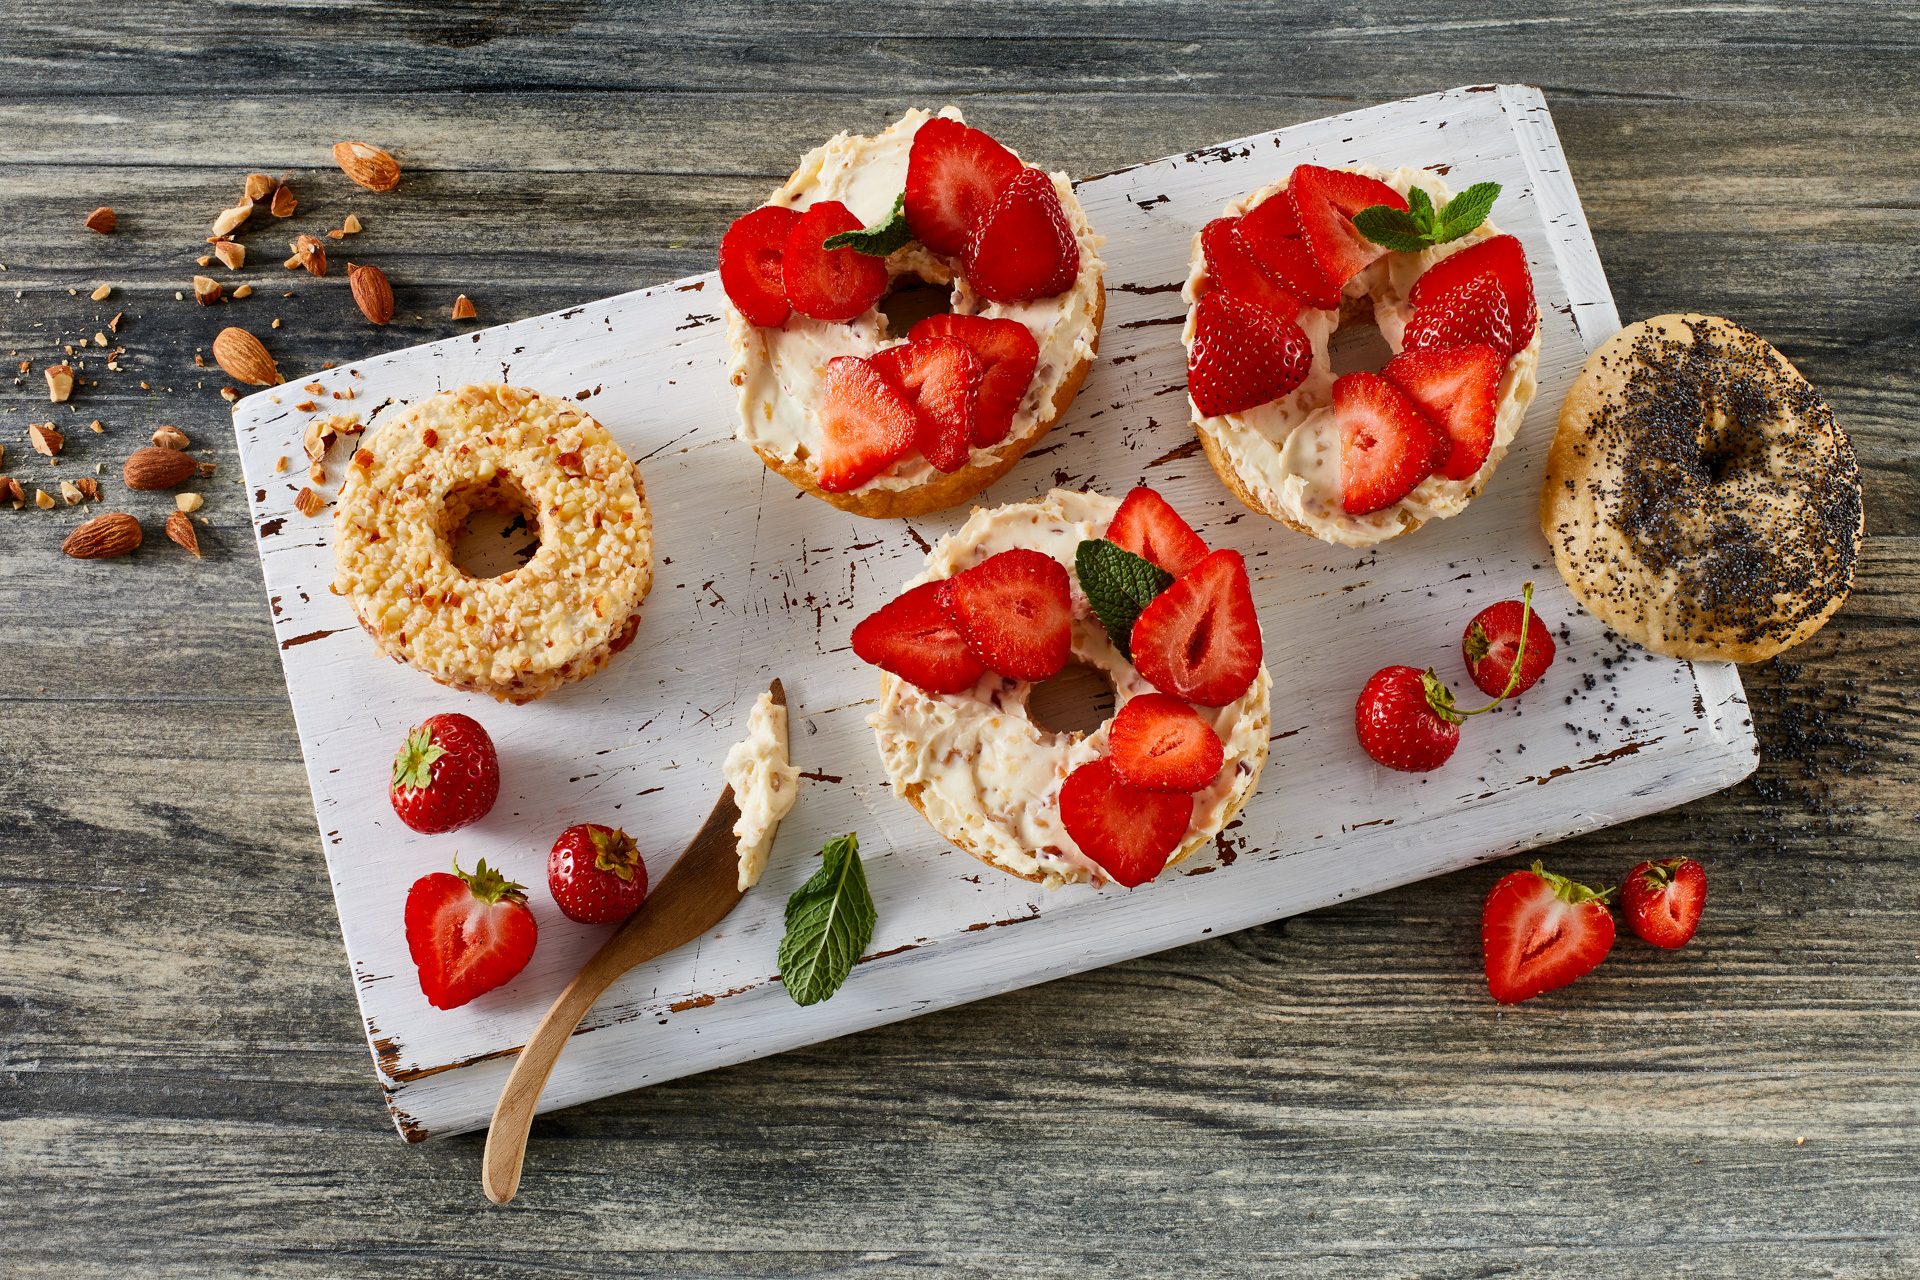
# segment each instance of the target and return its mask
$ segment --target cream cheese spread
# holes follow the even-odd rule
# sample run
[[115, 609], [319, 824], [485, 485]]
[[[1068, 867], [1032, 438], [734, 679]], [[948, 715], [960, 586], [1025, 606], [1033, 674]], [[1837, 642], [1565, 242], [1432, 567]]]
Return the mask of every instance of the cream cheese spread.
[[723, 774], [730, 785], [741, 816], [733, 826], [739, 860], [738, 887], [743, 891], [755, 885], [763, 872], [777, 826], [796, 802], [798, 787], [798, 769], [789, 762], [788, 708], [773, 701], [771, 691], [763, 691], [749, 714], [747, 737], [730, 748], [723, 765]]

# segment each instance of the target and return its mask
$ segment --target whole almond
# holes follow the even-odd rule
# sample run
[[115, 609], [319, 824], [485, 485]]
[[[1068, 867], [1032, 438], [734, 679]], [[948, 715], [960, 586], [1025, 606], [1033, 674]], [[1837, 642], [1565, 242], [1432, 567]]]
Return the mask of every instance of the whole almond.
[[297, 202], [289, 187], [283, 182], [273, 193], [269, 211], [274, 217], [283, 218], [291, 216], [295, 210]]
[[290, 244], [294, 259], [314, 276], [325, 276], [327, 272], [327, 260], [323, 241], [309, 235], [303, 234]]
[[220, 367], [236, 380], [250, 385], [271, 386], [283, 381], [277, 370], [277, 365], [257, 338], [245, 330], [237, 327], [228, 327], [217, 335], [212, 345], [213, 354]]
[[172, 541], [191, 552], [197, 558], [202, 558], [197, 543], [197, 536], [192, 523], [188, 516], [182, 511], [175, 511], [167, 516], [165, 524], [165, 532]]
[[113, 209], [103, 206], [92, 212], [86, 220], [85, 225], [100, 234], [111, 234], [116, 228], [116, 219]]
[[128, 488], [136, 490], [155, 490], [172, 488], [193, 477], [198, 469], [198, 462], [188, 454], [170, 449], [157, 447], [144, 447], [134, 452], [123, 465], [123, 480]]
[[244, 195], [246, 199], [257, 202], [265, 198], [275, 190], [276, 184], [274, 179], [267, 175], [259, 174], [251, 174], [246, 178]]
[[153, 433], [151, 438], [154, 445], [161, 448], [178, 451], [187, 449], [190, 444], [189, 438], [175, 426], [163, 425]]
[[61, 550], [70, 557], [83, 559], [116, 557], [130, 552], [140, 546], [142, 541], [142, 528], [134, 516], [123, 513], [107, 513], [87, 521], [75, 528], [62, 543]]
[[218, 282], [205, 276], [194, 276], [193, 287], [196, 301], [202, 305], [211, 305], [220, 301], [224, 292], [223, 286]]
[[44, 372], [48, 385], [50, 402], [63, 402], [67, 400], [71, 392], [75, 381], [73, 369], [64, 363], [47, 368]]
[[451, 312], [451, 319], [463, 319], [474, 318], [476, 314], [474, 304], [463, 294], [457, 297]]
[[244, 199], [235, 206], [222, 210], [214, 222], [212, 229], [215, 236], [222, 236], [233, 232], [248, 219], [254, 208], [254, 202], [250, 199]]
[[28, 432], [30, 443], [35, 451], [49, 457], [57, 455], [64, 446], [64, 436], [49, 424], [29, 424]]
[[244, 264], [246, 248], [235, 241], [221, 241], [214, 246], [214, 254], [226, 268], [237, 270]]
[[348, 263], [348, 270], [351, 289], [355, 301], [366, 318], [375, 325], [384, 326], [391, 320], [394, 312], [394, 302], [389, 281], [377, 267], [364, 266]]
[[386, 192], [392, 190], [399, 182], [401, 171], [395, 158], [385, 151], [362, 142], [350, 141], [336, 144], [332, 151], [336, 162], [351, 180], [373, 192]]

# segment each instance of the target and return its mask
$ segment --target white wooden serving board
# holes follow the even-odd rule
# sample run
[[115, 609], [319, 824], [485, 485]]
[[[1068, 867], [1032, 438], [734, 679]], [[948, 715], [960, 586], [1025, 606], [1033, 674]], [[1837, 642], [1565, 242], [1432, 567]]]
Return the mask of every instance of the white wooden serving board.
[[[735, 441], [717, 278], [696, 277], [296, 379], [354, 391], [363, 415], [470, 381], [500, 380], [579, 397], [643, 467], [661, 558], [636, 643], [604, 673], [523, 708], [453, 692], [381, 657], [329, 586], [331, 519], [296, 512], [304, 396], [293, 384], [247, 397], [234, 414], [271, 605], [366, 1033], [398, 1129], [411, 1140], [484, 1126], [519, 1045], [608, 929], [567, 922], [543, 888], [546, 850], [564, 826], [593, 819], [635, 831], [657, 880], [720, 791], [720, 763], [769, 677], [782, 677], [793, 708], [793, 755], [809, 781], [779, 835], [765, 879], [713, 934], [628, 975], [594, 1009], [560, 1061], [542, 1103], [548, 1109], [764, 1055], [1364, 895], [1659, 810], [1724, 787], [1752, 770], [1757, 753], [1735, 669], [1628, 653], [1570, 601], [1535, 522], [1536, 494], [1559, 403], [1588, 351], [1619, 323], [1542, 96], [1530, 87], [1492, 86], [1450, 91], [1321, 120], [1085, 180], [1078, 193], [1105, 245], [1109, 301], [1100, 359], [1067, 419], [981, 501], [1019, 501], [1058, 485], [1110, 492], [1151, 482], [1215, 544], [1247, 555], [1274, 679], [1272, 752], [1256, 795], [1215, 852], [1132, 892], [1076, 886], [1049, 893], [951, 850], [888, 788], [865, 717], [877, 677], [848, 650], [849, 629], [920, 569], [924, 548], [965, 518], [965, 510], [910, 522], [860, 520], [797, 493]], [[1466, 513], [1368, 553], [1329, 547], [1244, 511], [1207, 468], [1188, 423], [1179, 293], [1193, 233], [1231, 199], [1305, 163], [1442, 166], [1456, 190], [1485, 179], [1504, 184], [1493, 218], [1527, 245], [1544, 329], [1538, 399], [1493, 483]], [[1393, 660], [1435, 666], [1467, 696], [1457, 639], [1473, 612], [1536, 579], [1539, 611], [1562, 636], [1554, 670], [1515, 707], [1468, 725], [1455, 758], [1430, 776], [1397, 775], [1368, 761], [1352, 731], [1353, 698], [1371, 671]], [[528, 969], [508, 985], [452, 1012], [431, 1009], [420, 993], [401, 927], [407, 887], [457, 855], [468, 868], [481, 856], [529, 886], [541, 939]], [[784, 903], [832, 834], [858, 830], [880, 918], [868, 957], [829, 1003], [799, 1008], [775, 978]], [[398, 822], [384, 796], [390, 761], [410, 724], [446, 709], [474, 714], [498, 742], [504, 784], [495, 810], [476, 827], [422, 838]]]

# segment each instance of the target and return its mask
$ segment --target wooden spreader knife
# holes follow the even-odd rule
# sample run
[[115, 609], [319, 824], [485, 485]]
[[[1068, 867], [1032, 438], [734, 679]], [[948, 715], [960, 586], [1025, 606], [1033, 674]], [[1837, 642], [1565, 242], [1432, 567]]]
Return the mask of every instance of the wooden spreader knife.
[[[563, 1048], [594, 1003], [619, 978], [633, 968], [677, 948], [714, 928], [745, 894], [738, 886], [738, 850], [733, 828], [741, 815], [729, 784], [689, 845], [635, 913], [591, 958], [555, 1001], [520, 1053], [494, 1112], [483, 1156], [482, 1183], [486, 1196], [497, 1204], [507, 1204], [517, 1192], [531, 1122], [540, 1096]], [[780, 680], [769, 687], [774, 704], [786, 706]]]

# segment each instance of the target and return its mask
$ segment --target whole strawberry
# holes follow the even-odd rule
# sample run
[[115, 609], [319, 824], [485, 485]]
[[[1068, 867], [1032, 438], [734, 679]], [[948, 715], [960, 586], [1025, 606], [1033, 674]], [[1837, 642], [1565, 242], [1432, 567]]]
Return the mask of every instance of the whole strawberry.
[[1491, 995], [1501, 1004], [1514, 1004], [1568, 984], [1594, 969], [1607, 956], [1615, 937], [1615, 923], [1604, 902], [1612, 890], [1595, 891], [1565, 877], [1546, 872], [1537, 860], [1529, 871], [1516, 871], [1496, 882], [1483, 907], [1482, 933], [1484, 970]]
[[1704, 867], [1690, 858], [1638, 863], [1628, 875], [1622, 887], [1622, 904], [1630, 927], [1640, 938], [1656, 946], [1669, 949], [1682, 948], [1693, 937], [1703, 910], [1707, 888]]
[[549, 890], [565, 915], [576, 922], [595, 924], [624, 920], [638, 909], [648, 893], [648, 874], [633, 839], [622, 830], [592, 823], [571, 826], [555, 841], [548, 860]]
[[1366, 683], [1356, 703], [1356, 730], [1362, 746], [1375, 761], [1390, 768], [1410, 772], [1424, 772], [1439, 768], [1458, 746], [1461, 716], [1453, 710], [1451, 693], [1433, 672], [1400, 665], [1381, 669]]
[[[1505, 600], [1483, 609], [1469, 624], [1462, 637], [1462, 651], [1470, 676], [1477, 687], [1491, 697], [1516, 696], [1529, 689], [1552, 664], [1556, 648], [1543, 620], [1523, 601]], [[1515, 657], [1521, 657], [1515, 674]], [[1520, 651], [1524, 637], [1524, 655]]]
[[388, 796], [395, 811], [411, 829], [424, 834], [439, 834], [459, 829], [479, 820], [492, 808], [499, 790], [498, 757], [489, 735], [477, 721], [461, 713], [445, 713], [433, 716], [412, 730], [395, 758]]
[[405, 906], [405, 933], [423, 993], [436, 1008], [453, 1009], [511, 980], [526, 966], [537, 944], [537, 927], [522, 886], [507, 880], [481, 860], [472, 874], [461, 872], [456, 857], [452, 874], [436, 873], [420, 878], [410, 889]]

